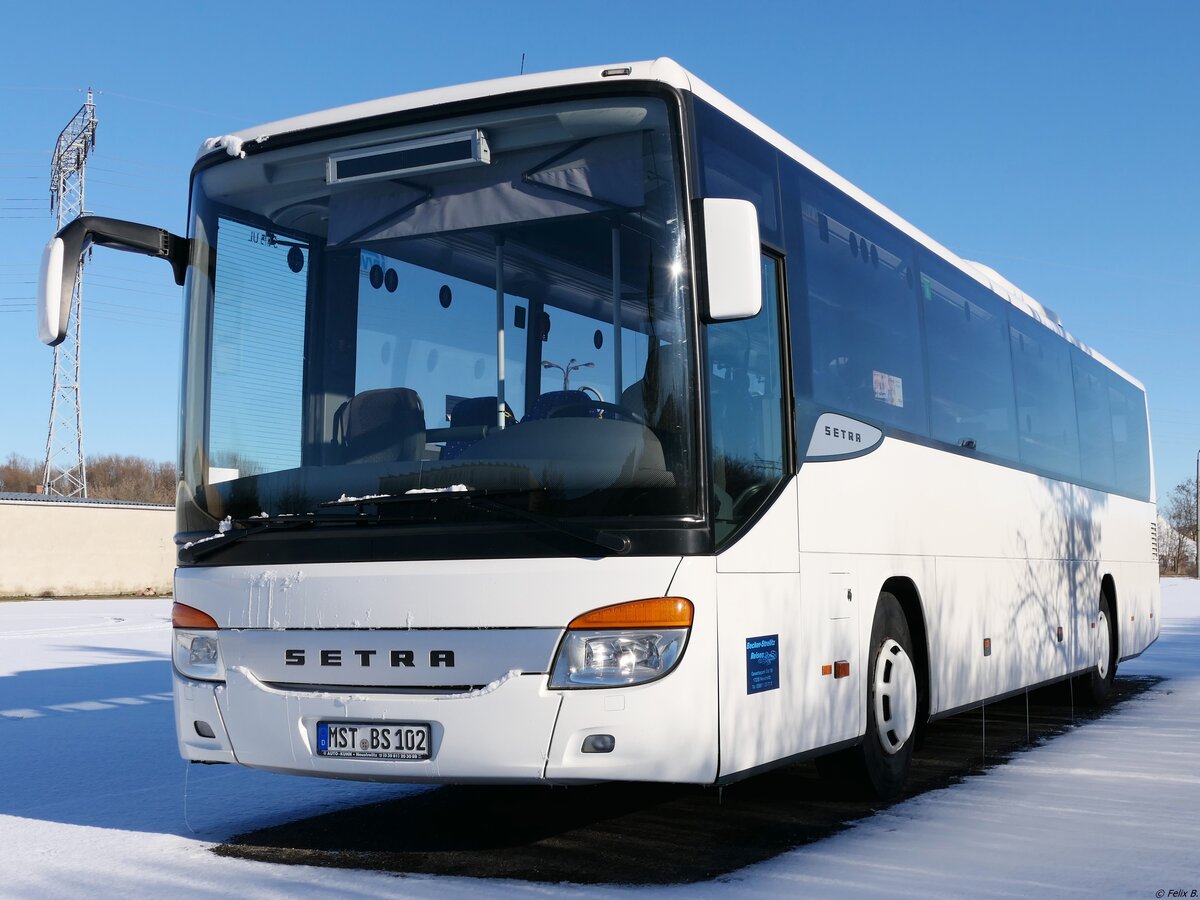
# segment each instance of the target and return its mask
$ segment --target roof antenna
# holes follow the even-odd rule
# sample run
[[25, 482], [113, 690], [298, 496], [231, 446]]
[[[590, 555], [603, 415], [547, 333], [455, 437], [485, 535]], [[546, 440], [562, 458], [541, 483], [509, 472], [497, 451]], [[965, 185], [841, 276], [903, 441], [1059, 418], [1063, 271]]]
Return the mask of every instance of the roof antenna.
[[525, 62], [525, 58], [526, 54], [523, 51], [521, 58], [520, 70], [519, 74], [523, 75], [524, 66]]

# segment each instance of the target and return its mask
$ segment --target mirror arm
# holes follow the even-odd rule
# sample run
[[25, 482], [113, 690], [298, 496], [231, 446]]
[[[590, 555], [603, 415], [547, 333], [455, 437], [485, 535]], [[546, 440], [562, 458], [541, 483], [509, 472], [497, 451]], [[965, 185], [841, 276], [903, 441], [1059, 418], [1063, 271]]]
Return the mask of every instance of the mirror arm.
[[102, 246], [146, 255], [167, 260], [172, 268], [176, 284], [183, 286], [189, 257], [190, 241], [163, 229], [122, 220], [96, 216], [81, 216], [66, 226], [56, 236], [64, 242], [64, 265], [74, 265], [88, 245]]

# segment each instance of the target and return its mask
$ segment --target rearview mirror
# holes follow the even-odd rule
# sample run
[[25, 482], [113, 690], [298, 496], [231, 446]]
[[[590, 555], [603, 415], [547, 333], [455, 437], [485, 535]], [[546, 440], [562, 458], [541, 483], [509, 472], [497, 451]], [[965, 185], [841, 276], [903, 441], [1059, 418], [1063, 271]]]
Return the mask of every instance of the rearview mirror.
[[702, 201], [703, 228], [706, 260], [708, 316], [712, 321], [725, 321], [754, 317], [762, 308], [761, 251], [756, 208], [749, 200], [706, 198]]
[[105, 246], [164, 259], [171, 264], [177, 284], [183, 286], [189, 253], [189, 241], [159, 228], [121, 220], [95, 216], [81, 216], [62, 229], [48, 242], [43, 252], [38, 281], [38, 329], [40, 341], [51, 346], [61, 343], [67, 332], [72, 294], [82, 253], [91, 245]]

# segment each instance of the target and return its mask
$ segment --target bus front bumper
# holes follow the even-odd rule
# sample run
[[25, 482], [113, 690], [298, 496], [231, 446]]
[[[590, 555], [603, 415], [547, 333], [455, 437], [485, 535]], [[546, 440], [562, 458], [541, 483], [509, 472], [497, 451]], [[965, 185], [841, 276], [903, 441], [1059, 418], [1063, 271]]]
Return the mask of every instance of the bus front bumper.
[[[514, 675], [487, 689], [466, 694], [398, 694], [346, 689], [335, 692], [283, 689], [262, 682], [241, 667], [227, 669], [225, 683], [196, 681], [174, 674], [176, 728], [182, 757], [196, 762], [233, 763], [283, 773], [358, 780], [423, 783], [581, 783], [601, 781], [663, 781], [706, 784], [716, 779], [716, 715], [705, 714], [708, 705], [686, 702], [686, 681], [669, 677], [649, 684], [612, 691], [559, 691], [546, 689], [546, 674]], [[316, 734], [318, 723], [426, 723], [430, 727], [431, 757], [423, 760], [345, 758], [318, 755]], [[584, 748], [592, 735], [607, 735], [610, 752], [592, 752]]]

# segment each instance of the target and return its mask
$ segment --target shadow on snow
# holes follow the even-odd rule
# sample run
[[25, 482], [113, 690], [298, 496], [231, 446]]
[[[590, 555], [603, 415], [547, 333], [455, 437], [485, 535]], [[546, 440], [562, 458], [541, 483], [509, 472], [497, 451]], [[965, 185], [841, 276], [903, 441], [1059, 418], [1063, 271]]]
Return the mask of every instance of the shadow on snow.
[[171, 698], [171, 663], [156, 655], [140, 661], [31, 671], [0, 677], [0, 769], [4, 774], [0, 800], [0, 815], [85, 826], [221, 840], [232, 833], [414, 791], [414, 787], [370, 785], [268, 774], [231, 766], [190, 766], [178, 757]]
[[[637, 784], [612, 784], [563, 788], [513, 787], [450, 787], [243, 834], [216, 848], [218, 855], [256, 860], [409, 873], [516, 879], [545, 882], [662, 884], [695, 882], [718, 877], [830, 835], [893, 804], [854, 796], [848, 786], [820, 779], [813, 764], [802, 763], [721, 789]], [[924, 748], [917, 754], [907, 792], [902, 799], [951, 784], [1007, 759], [1012, 753], [1052, 737], [1154, 686], [1159, 679], [1118, 679], [1113, 700], [1102, 709], [1088, 711], [1073, 705], [1067, 683], [1024, 695], [930, 725]]]

